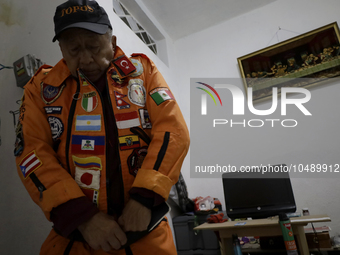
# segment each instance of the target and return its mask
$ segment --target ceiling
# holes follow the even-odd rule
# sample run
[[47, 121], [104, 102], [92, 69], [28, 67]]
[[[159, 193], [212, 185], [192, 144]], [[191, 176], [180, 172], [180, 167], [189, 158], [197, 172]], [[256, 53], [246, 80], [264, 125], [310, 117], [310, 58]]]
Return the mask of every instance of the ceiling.
[[277, 0], [141, 0], [147, 8], [158, 21], [163, 28], [172, 39], [176, 40], [196, 32], [200, 31], [234, 17], [235, 17], [276, 1]]

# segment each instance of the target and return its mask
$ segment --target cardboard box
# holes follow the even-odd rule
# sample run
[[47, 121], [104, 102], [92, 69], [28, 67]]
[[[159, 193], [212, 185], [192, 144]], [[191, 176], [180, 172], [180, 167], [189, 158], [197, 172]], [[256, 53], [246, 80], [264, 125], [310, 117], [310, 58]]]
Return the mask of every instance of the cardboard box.
[[308, 245], [308, 246], [310, 249], [317, 248], [330, 248], [332, 247], [331, 242], [330, 235], [329, 237], [329, 232], [324, 232], [320, 233], [315, 233], [317, 234], [311, 233], [306, 233], [306, 237]]

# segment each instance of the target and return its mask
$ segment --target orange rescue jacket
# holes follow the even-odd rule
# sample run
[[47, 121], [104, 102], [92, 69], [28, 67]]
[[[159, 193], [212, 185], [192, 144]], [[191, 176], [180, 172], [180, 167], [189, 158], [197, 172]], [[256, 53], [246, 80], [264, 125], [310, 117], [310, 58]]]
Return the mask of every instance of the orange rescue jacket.
[[[78, 80], [73, 77], [62, 59], [55, 67], [43, 65], [25, 87], [15, 149], [17, 168], [20, 177], [31, 197], [41, 208], [49, 220], [51, 209], [73, 199], [86, 196], [97, 205], [101, 211], [107, 212], [107, 192], [106, 188], [107, 178], [107, 161], [116, 159], [107, 158], [107, 132], [107, 118], [103, 111], [101, 93], [79, 72]], [[114, 116], [117, 127], [118, 145], [121, 164], [121, 173], [124, 186], [124, 202], [128, 201], [131, 187], [144, 188], [157, 193], [166, 200], [172, 185], [176, 183], [180, 172], [181, 166], [189, 147], [189, 134], [182, 114], [168, 86], [152, 61], [142, 54], [134, 54], [128, 59], [118, 46], [115, 56], [106, 73], [107, 84]]]

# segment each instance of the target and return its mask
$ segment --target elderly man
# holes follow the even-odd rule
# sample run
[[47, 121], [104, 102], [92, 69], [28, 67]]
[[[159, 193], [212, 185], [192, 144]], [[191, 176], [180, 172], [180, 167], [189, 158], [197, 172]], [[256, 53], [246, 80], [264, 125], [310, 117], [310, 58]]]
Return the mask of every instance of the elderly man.
[[[42, 66], [26, 86], [21, 111], [20, 122], [17, 128], [17, 138], [15, 151], [18, 173], [33, 200], [41, 207], [48, 220], [54, 223], [53, 229], [41, 248], [41, 254], [158, 254], [176, 254], [170, 228], [162, 213], [164, 202], [167, 198], [171, 187], [177, 181], [182, 163], [187, 152], [189, 144], [188, 130], [179, 108], [171, 92], [163, 78], [151, 60], [143, 54], [134, 54], [129, 59], [116, 44], [116, 38], [112, 34], [112, 28], [106, 12], [95, 1], [83, 0], [70, 0], [57, 7], [54, 19], [55, 27], [54, 42], [58, 39], [63, 58], [55, 67]], [[150, 222], [155, 217], [159, 217], [156, 227], [150, 230]]]

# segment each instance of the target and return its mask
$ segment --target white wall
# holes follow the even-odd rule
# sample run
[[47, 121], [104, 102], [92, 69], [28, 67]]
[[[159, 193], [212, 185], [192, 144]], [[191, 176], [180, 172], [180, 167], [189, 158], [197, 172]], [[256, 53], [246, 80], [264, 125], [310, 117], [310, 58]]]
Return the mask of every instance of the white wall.
[[[182, 94], [189, 96], [190, 78], [239, 78], [240, 74], [237, 63], [237, 58], [278, 42], [274, 35], [281, 26], [282, 30], [277, 34], [280, 41], [296, 36], [296, 32], [301, 34], [333, 22], [340, 21], [339, 14], [340, 2], [336, 0], [315, 1], [303, 0], [278, 0], [268, 5], [210, 28], [181, 39], [175, 42], [176, 54], [178, 58], [176, 70]], [[230, 161], [239, 166], [244, 165], [292, 163], [339, 163], [338, 156], [340, 149], [338, 131], [340, 123], [338, 94], [340, 94], [339, 83], [311, 88], [312, 98], [308, 105], [315, 116], [319, 116], [323, 121], [316, 122], [316, 118], [312, 119], [312, 124], [305, 129], [298, 128], [285, 133], [274, 130], [269, 137], [263, 132], [268, 129], [258, 130], [226, 129], [226, 145], [222, 148], [216, 148], [216, 151], [224, 151], [226, 166]], [[339, 203], [340, 191], [338, 178], [333, 179], [329, 178], [321, 179], [310, 178], [306, 179], [292, 179], [292, 184], [299, 213], [303, 207], [308, 207], [312, 214], [328, 214], [332, 219], [332, 223], [328, 224], [333, 230], [332, 234], [340, 233], [340, 207]], [[190, 197], [203, 196], [209, 195], [220, 199], [225, 209], [222, 183], [221, 179], [196, 179], [190, 178], [189, 165], [189, 158], [188, 156], [183, 169], [183, 174], [187, 183]], [[189, 124], [190, 111], [190, 100], [183, 100], [183, 107], [186, 119]], [[267, 101], [256, 106], [269, 110], [270, 106]], [[289, 30], [294, 32], [288, 32], [283, 30]]]
[[[39, 254], [40, 246], [50, 231], [51, 225], [37, 206], [33, 202], [22, 184], [16, 170], [15, 159], [13, 152], [15, 137], [13, 118], [9, 111], [18, 110], [19, 106], [15, 101], [21, 99], [23, 93], [23, 89], [17, 88], [13, 70], [3, 69], [0, 75], [0, 109], [2, 145], [0, 147], [0, 245], [4, 249], [3, 254]], [[20, 1], [0, 0], [0, 31], [1, 35], [0, 58], [0, 63], [8, 66], [12, 66], [13, 62], [27, 54], [34, 54], [45, 62], [52, 65], [56, 64], [61, 55], [59, 52], [57, 44], [52, 44], [53, 32], [53, 18], [55, 7], [46, 1]], [[62, 1], [55, 1], [56, 4]]]
[[[17, 110], [20, 106], [15, 103], [22, 97], [23, 89], [17, 88], [13, 70], [5, 69], [0, 72], [0, 111], [1, 125], [0, 134], [2, 141], [0, 149], [0, 245], [2, 254], [21, 254], [34, 255], [39, 254], [41, 244], [47, 236], [52, 226], [45, 218], [39, 207], [34, 204], [21, 182], [17, 173], [15, 163], [15, 158], [13, 154], [15, 138], [13, 119], [9, 111]], [[55, 65], [61, 58], [61, 54], [57, 43], [52, 43], [54, 32], [53, 18], [56, 6], [64, 2], [64, 0], [48, 1], [33, 0], [29, 1], [19, 0], [0, 0], [0, 32], [1, 36], [0, 57], [0, 63], [11, 67], [13, 62], [27, 54], [34, 54], [48, 65]], [[105, 0], [98, 0], [99, 4], [103, 6], [109, 14], [111, 22], [115, 28], [118, 44], [128, 55], [134, 52], [139, 52], [148, 55], [155, 63], [171, 87], [175, 96], [178, 96], [177, 84], [170, 69], [141, 42], [112, 11], [112, 2]], [[173, 57], [172, 49], [168, 48], [171, 56], [169, 59], [170, 65]]]
[[[156, 64], [171, 87], [189, 125], [190, 112], [189, 101], [189, 90], [190, 78], [199, 77], [240, 77], [236, 59], [241, 56], [267, 46], [269, 42], [276, 43], [275, 38], [271, 41], [279, 26], [284, 29], [302, 33], [332, 22], [339, 21], [338, 11], [340, 2], [336, 0], [317, 1], [303, 0], [279, 0], [262, 8], [233, 19], [219, 25], [179, 40], [174, 43], [165, 34], [169, 61], [169, 67], [161, 61], [127, 29], [124, 23], [111, 12], [111, 1], [98, 0], [110, 13], [110, 18], [118, 38], [118, 43], [126, 53], [139, 52], [147, 54]], [[38, 254], [41, 244], [50, 230], [51, 224], [47, 222], [40, 210], [31, 200], [17, 175], [13, 153], [15, 136], [12, 116], [8, 112], [19, 108], [15, 101], [21, 98], [23, 90], [17, 87], [12, 70], [3, 69], [0, 73], [0, 110], [2, 143], [0, 151], [0, 245], [3, 254]], [[57, 43], [51, 43], [53, 35], [53, 17], [56, 6], [64, 0], [48, 1], [0, 0], [0, 32], [1, 36], [0, 64], [11, 65], [14, 61], [27, 54], [34, 54], [50, 65], [56, 64], [61, 57]], [[316, 155], [321, 159], [324, 154], [336, 161], [339, 149], [336, 131], [339, 124], [338, 101], [339, 87], [335, 84], [312, 89], [312, 98], [317, 98], [321, 100], [313, 103], [313, 109], [317, 109], [323, 105], [329, 110], [329, 122], [311, 127], [307, 136], [301, 132], [294, 136], [308, 138], [308, 142], [299, 140], [299, 150], [305, 143], [307, 151], [293, 151], [289, 154], [283, 148], [279, 150], [280, 154], [260, 154], [256, 152], [248, 155], [243, 149], [253, 145], [254, 141], [245, 141], [242, 136], [228, 137], [229, 145], [226, 149], [226, 155], [232, 155], [233, 159], [240, 165], [247, 161], [256, 162], [260, 159], [283, 160], [275, 163], [290, 162], [292, 155], [296, 161], [300, 158], [306, 162]], [[340, 232], [338, 179], [292, 179], [293, 187], [298, 208], [308, 207], [313, 214], [328, 213], [333, 219], [332, 225], [333, 233]], [[182, 170], [187, 183], [190, 197], [210, 195], [219, 198], [223, 201], [221, 179], [191, 179], [189, 172], [189, 158], [188, 156]], [[329, 141], [329, 148], [321, 151], [314, 141], [314, 135]], [[280, 30], [279, 39], [283, 40], [296, 35]], [[263, 103], [263, 108], [268, 107], [267, 103]]]

